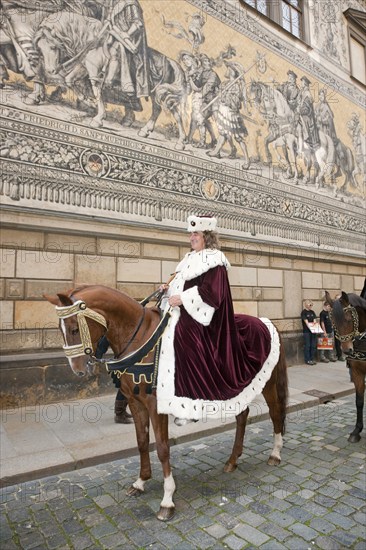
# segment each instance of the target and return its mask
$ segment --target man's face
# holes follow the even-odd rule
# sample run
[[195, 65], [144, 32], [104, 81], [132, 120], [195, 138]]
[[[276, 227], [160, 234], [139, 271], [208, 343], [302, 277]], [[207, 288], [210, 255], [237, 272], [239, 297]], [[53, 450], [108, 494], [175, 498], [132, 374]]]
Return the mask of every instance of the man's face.
[[192, 250], [198, 252], [204, 249], [205, 247], [205, 243], [204, 239], [203, 232], [198, 231], [196, 232], [192, 232], [190, 235], [190, 242]]

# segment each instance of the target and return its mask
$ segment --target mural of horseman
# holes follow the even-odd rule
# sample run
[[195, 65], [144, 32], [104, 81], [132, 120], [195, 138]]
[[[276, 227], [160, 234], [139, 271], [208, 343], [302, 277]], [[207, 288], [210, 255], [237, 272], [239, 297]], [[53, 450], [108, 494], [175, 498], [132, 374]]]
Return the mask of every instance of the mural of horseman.
[[23, 0], [2, 0], [1, 5], [0, 63], [0, 75], [2, 86], [9, 80], [9, 70], [17, 74], [22, 74], [26, 81], [32, 81], [34, 85], [33, 91], [25, 97], [24, 102], [29, 105], [36, 105], [45, 101], [46, 97], [44, 76], [40, 62], [39, 53], [35, 47], [33, 41], [36, 33], [43, 19], [64, 9], [85, 15], [94, 15], [98, 13], [97, 9], [88, 3], [80, 0], [45, 0], [41, 1]]
[[109, 58], [106, 70], [104, 85], [108, 87], [116, 85], [129, 100], [130, 106], [127, 102], [123, 123], [128, 126], [132, 125], [135, 119], [134, 111], [142, 111], [140, 98], [148, 98], [150, 94], [150, 79], [146, 36], [142, 10], [137, 0], [118, 0], [112, 2], [107, 22], [108, 36], [104, 44]]
[[[63, 84], [72, 89], [82, 101], [86, 101], [85, 82], [89, 83], [92, 91], [92, 102], [97, 108], [97, 112], [92, 121], [90, 126], [101, 127], [106, 114], [104, 103], [112, 98], [111, 102], [121, 104], [125, 107], [124, 123], [129, 126], [133, 124], [136, 111], [142, 110], [140, 97], [151, 98], [152, 104], [152, 113], [150, 119], [139, 132], [140, 137], [148, 137], [154, 129], [156, 121], [163, 108], [174, 116], [178, 127], [179, 137], [175, 148], [184, 149], [185, 135], [180, 108], [185, 92], [184, 74], [178, 63], [146, 45], [146, 40], [141, 11], [136, 0], [121, 0], [112, 7], [111, 16], [104, 23], [98, 19], [64, 11], [43, 20], [35, 37], [34, 42], [42, 58], [44, 73], [48, 82]], [[130, 15], [133, 21], [126, 19]]]
[[[334, 196], [340, 191], [346, 192], [346, 187], [349, 182], [354, 187], [358, 185], [354, 177], [356, 172], [354, 159], [352, 151], [337, 136], [333, 114], [326, 100], [326, 93], [321, 90], [319, 94], [319, 102], [315, 108], [309, 87], [310, 81], [305, 77], [301, 78], [301, 90], [296, 85], [296, 74], [292, 71], [287, 72], [292, 86], [274, 86], [258, 81], [252, 81], [250, 85], [250, 95], [260, 114], [268, 124], [268, 134], [264, 140], [267, 161], [270, 166], [273, 160], [269, 145], [273, 145], [280, 165], [285, 167], [286, 178], [294, 180], [297, 185], [302, 177], [302, 171], [298, 163], [300, 157], [304, 157], [305, 171], [303, 179], [304, 184], [314, 181], [317, 189], [322, 187], [327, 176], [334, 187]], [[345, 178], [339, 189], [334, 180], [343, 173]], [[315, 171], [311, 177], [311, 169]]]
[[343, 144], [341, 140], [338, 138], [334, 121], [334, 114], [327, 100], [327, 90], [324, 88], [319, 91], [319, 102], [315, 108], [315, 114], [318, 128], [330, 137], [333, 141], [335, 148], [335, 160], [337, 171], [335, 175], [336, 178], [344, 174], [345, 178], [340, 189], [345, 190], [349, 182], [353, 187], [357, 187], [357, 183], [354, 176], [356, 169], [353, 154], [350, 148]]

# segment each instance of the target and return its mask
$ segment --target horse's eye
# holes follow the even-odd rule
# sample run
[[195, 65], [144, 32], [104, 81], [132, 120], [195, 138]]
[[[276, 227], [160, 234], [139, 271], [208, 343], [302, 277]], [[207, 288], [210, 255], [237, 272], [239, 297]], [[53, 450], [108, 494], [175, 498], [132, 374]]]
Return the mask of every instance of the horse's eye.
[[71, 330], [71, 334], [74, 336], [78, 334], [79, 333], [79, 329], [77, 328], [75, 328]]

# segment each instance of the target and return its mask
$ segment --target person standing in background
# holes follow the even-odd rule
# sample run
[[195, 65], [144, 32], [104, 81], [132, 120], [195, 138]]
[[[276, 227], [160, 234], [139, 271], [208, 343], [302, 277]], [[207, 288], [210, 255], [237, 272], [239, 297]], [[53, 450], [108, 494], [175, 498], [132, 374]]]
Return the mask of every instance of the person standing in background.
[[[320, 325], [322, 329], [325, 336], [334, 340], [334, 335], [332, 325], [329, 314], [331, 307], [326, 301], [323, 304], [323, 309], [321, 312], [319, 317], [320, 321]], [[327, 363], [330, 361], [335, 363], [336, 359], [334, 353], [334, 343], [333, 344], [333, 350], [320, 350], [320, 361]], [[326, 357], [326, 352], [329, 357], [330, 358]]]
[[317, 337], [316, 334], [313, 334], [310, 329], [310, 325], [314, 323], [316, 319], [316, 313], [311, 309], [313, 305], [312, 301], [308, 300], [304, 300], [304, 308], [301, 313], [301, 318], [303, 330], [304, 346], [304, 360], [307, 365], [316, 365], [315, 357]]

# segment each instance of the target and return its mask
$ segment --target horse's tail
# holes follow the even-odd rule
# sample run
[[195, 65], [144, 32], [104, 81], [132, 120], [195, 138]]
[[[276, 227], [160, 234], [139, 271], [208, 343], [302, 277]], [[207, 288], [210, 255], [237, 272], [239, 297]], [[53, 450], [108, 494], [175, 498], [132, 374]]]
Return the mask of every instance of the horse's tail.
[[179, 107], [185, 96], [185, 79], [183, 71], [179, 65], [174, 60], [166, 58], [166, 63], [168, 63], [173, 72], [172, 83], [163, 82], [164, 76], [161, 82], [157, 84], [154, 91], [156, 100], [158, 104], [168, 111], [171, 111]]
[[288, 401], [288, 381], [287, 366], [283, 341], [281, 336], [279, 333], [280, 345], [280, 352], [279, 359], [277, 364], [276, 383], [276, 387], [280, 411], [281, 427], [282, 425], [281, 434], [284, 435], [285, 433], [286, 421], [286, 416]]

